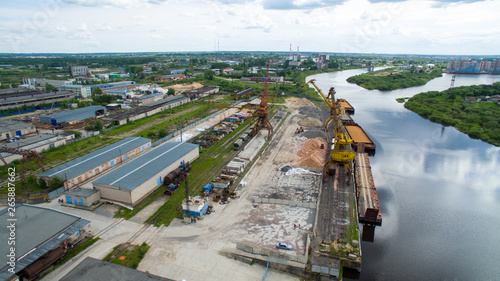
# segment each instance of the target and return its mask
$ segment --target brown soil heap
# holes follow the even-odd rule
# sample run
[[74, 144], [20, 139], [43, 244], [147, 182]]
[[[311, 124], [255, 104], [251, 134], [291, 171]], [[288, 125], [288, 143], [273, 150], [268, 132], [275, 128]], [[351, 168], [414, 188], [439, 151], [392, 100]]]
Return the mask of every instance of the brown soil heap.
[[[294, 162], [294, 166], [316, 168], [322, 168], [324, 164], [325, 156], [325, 152], [326, 142], [321, 140], [317, 138], [312, 138], [314, 139], [309, 139], [304, 142], [300, 145], [301, 149], [298, 151], [297, 156], [300, 156], [298, 160]], [[323, 150], [321, 148], [323, 144]]]
[[305, 127], [322, 127], [323, 125], [323, 124], [319, 119], [311, 117], [308, 117], [298, 122], [299, 125]]

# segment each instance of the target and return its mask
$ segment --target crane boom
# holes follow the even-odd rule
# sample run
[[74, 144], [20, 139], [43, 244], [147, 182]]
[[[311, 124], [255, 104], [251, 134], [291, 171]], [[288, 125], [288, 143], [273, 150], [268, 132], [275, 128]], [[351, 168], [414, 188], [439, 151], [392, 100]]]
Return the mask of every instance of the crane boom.
[[335, 100], [335, 92], [334, 87], [331, 87], [328, 94], [328, 97], [324, 95], [320, 89], [315, 84], [313, 78], [304, 85], [312, 84], [316, 90], [323, 98], [330, 108], [330, 117], [325, 122], [325, 126], [328, 133], [331, 122], [334, 122], [334, 132], [333, 147], [330, 153], [330, 158], [325, 165], [324, 173], [327, 171], [329, 166], [336, 162], [336, 163], [343, 163], [349, 173], [351, 163], [354, 158], [354, 152], [351, 147], [353, 141], [347, 133], [343, 125], [339, 116], [342, 111], [339, 100]]

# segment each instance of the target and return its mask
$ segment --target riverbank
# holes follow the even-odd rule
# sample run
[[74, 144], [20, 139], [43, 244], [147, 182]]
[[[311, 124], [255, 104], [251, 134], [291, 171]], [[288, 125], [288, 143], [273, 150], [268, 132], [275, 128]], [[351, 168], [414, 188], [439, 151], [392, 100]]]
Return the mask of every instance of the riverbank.
[[500, 147], [500, 106], [498, 101], [491, 101], [491, 96], [500, 95], [500, 81], [491, 85], [481, 85], [465, 86], [454, 88], [439, 92], [435, 91], [427, 92], [418, 94], [409, 99], [403, 106], [408, 109], [433, 122], [446, 126], [451, 126], [468, 135], [472, 138], [481, 140]]
[[369, 90], [373, 90], [375, 89], [383, 91], [387, 91], [424, 85], [431, 80], [437, 77], [442, 77], [442, 70], [434, 70], [428, 73], [421, 71], [419, 72], [405, 71], [394, 69], [387, 70], [385, 69], [379, 71], [352, 76], [347, 79], [347, 82], [355, 84]]

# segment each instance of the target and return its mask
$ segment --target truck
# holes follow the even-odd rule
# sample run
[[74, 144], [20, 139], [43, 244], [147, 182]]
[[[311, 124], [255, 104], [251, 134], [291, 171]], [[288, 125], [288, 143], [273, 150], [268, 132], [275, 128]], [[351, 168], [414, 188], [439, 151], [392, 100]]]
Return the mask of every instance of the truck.
[[211, 185], [213, 184], [207, 184], [203, 186], [203, 192], [204, 196], [208, 196], [210, 193], [213, 186]]

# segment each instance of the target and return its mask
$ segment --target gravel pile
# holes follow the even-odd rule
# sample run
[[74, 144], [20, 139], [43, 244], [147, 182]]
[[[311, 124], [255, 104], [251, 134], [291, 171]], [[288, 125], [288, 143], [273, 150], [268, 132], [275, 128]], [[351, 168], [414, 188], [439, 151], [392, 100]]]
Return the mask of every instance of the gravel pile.
[[299, 112], [301, 115], [305, 115], [305, 117], [310, 117], [318, 119], [321, 119], [321, 116], [319, 108], [315, 107], [309, 107], [305, 106], [299, 108]]
[[321, 138], [325, 140], [327, 139], [327, 135], [326, 134], [323, 130], [316, 129], [312, 129], [303, 132], [298, 136], [303, 137], [304, 137], [308, 139], [317, 138]]

